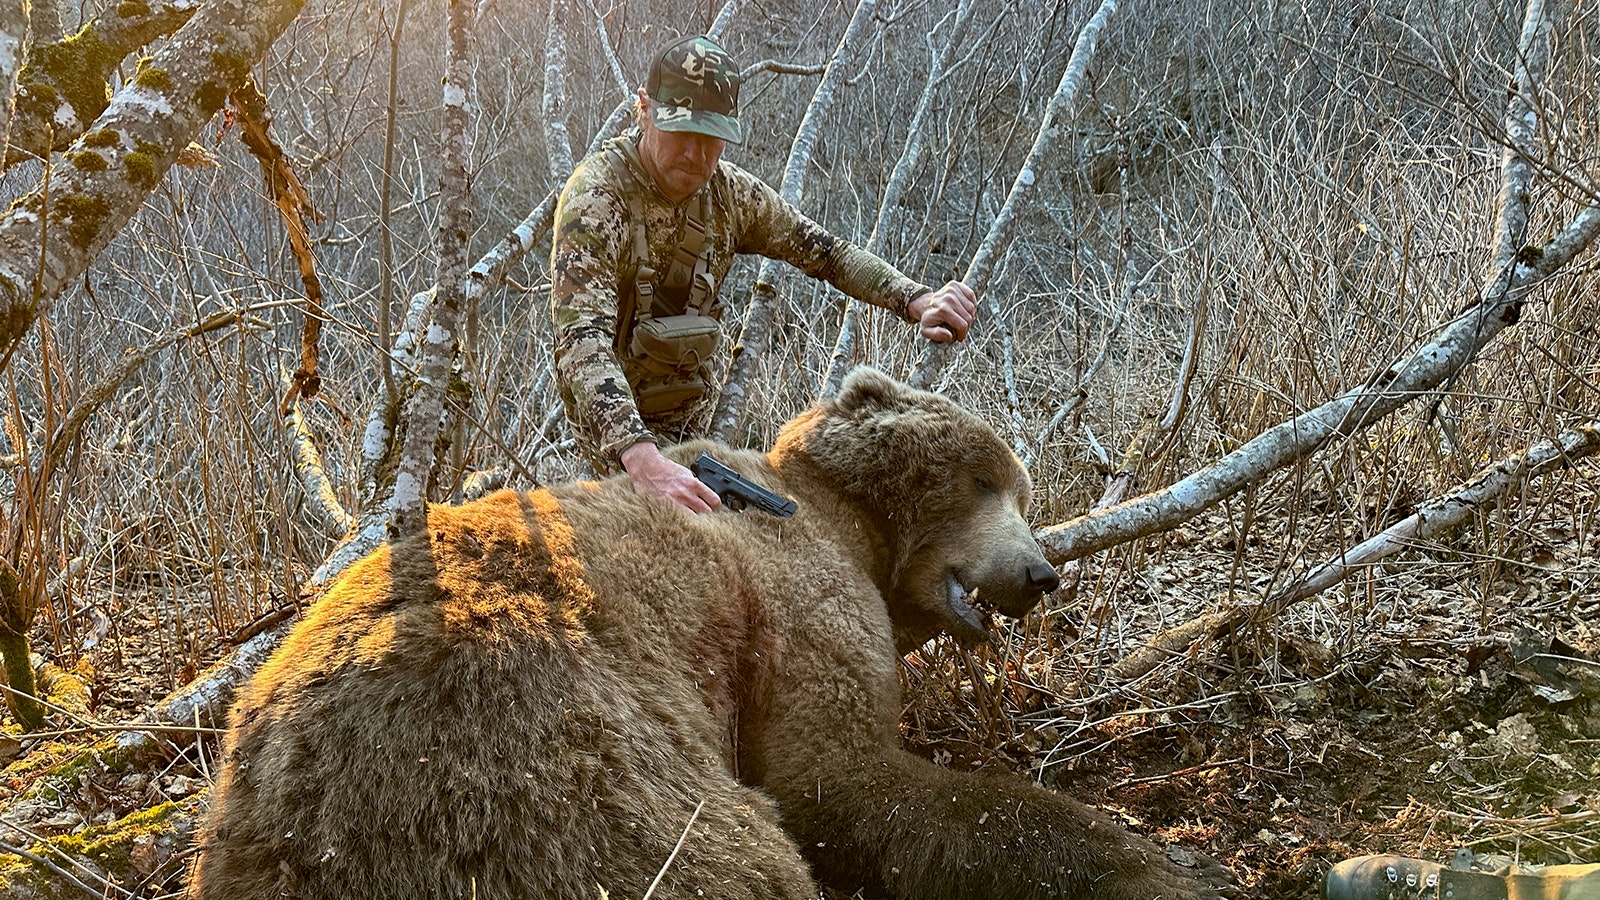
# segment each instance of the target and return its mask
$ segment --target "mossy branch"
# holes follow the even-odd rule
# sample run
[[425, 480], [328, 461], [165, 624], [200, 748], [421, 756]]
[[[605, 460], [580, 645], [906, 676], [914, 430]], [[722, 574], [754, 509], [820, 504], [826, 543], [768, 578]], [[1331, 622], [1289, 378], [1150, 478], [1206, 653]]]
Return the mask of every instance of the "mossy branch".
[[[45, 707], [36, 700], [37, 689], [33, 670], [30, 660], [30, 648], [26, 634], [16, 631], [5, 625], [0, 625], [0, 656], [3, 660], [6, 681], [11, 690], [5, 692], [7, 703], [19, 724], [27, 731], [36, 731], [45, 725]], [[11, 587], [15, 587], [15, 578], [10, 578]], [[7, 597], [4, 602], [9, 603], [11, 598]]]
[[[88, 108], [104, 110], [73, 149], [102, 156], [105, 167], [70, 165], [51, 167], [48, 191], [43, 183], [16, 203], [0, 223], [0, 357], [6, 360], [39, 315], [45, 314], [62, 289], [81, 274], [142, 205], [166, 171], [221, 106], [229, 92], [243, 83], [251, 67], [299, 12], [305, 0], [213, 0], [200, 7], [141, 70], [142, 78], [124, 86], [107, 106], [96, 99]], [[101, 30], [92, 25], [78, 36], [96, 47], [91, 55], [102, 61], [121, 53], [112, 28]], [[117, 22], [127, 21], [143, 4], [130, 0], [117, 6]], [[77, 108], [68, 103], [67, 112], [82, 127]], [[171, 4], [163, 9], [193, 8], [196, 4]], [[89, 53], [89, 43], [77, 52]]]
[[143, 46], [182, 27], [200, 6], [200, 0], [182, 0], [152, 4], [136, 0], [126, 0], [108, 7], [104, 13], [73, 34], [46, 41], [34, 40], [18, 74], [10, 136], [3, 164], [7, 168], [23, 160], [45, 157], [53, 150], [63, 150], [106, 110], [111, 96], [110, 77], [120, 63]]

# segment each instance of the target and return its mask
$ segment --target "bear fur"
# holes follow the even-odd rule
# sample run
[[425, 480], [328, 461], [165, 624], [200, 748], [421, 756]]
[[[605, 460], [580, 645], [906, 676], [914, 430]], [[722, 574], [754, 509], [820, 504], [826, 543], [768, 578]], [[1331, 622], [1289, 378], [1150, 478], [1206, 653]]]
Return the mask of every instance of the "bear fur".
[[653, 898], [817, 898], [818, 883], [894, 898], [1218, 898], [1212, 877], [1175, 868], [1162, 851], [1087, 807], [1015, 777], [949, 772], [898, 747], [900, 653], [944, 628], [970, 643], [986, 638], [986, 608], [1021, 616], [1056, 582], [1024, 520], [1031, 487], [1025, 470], [986, 424], [944, 398], [909, 388], [873, 370], [857, 370], [839, 393], [788, 423], [768, 455], [695, 442], [672, 451], [681, 462], [707, 449], [745, 476], [799, 503], [792, 519], [729, 510], [697, 516], [633, 492], [626, 478], [496, 494], [465, 506], [431, 508], [427, 531], [381, 548], [349, 569], [312, 609], [238, 699], [191, 892], [203, 900], [643, 897], [659, 874]]

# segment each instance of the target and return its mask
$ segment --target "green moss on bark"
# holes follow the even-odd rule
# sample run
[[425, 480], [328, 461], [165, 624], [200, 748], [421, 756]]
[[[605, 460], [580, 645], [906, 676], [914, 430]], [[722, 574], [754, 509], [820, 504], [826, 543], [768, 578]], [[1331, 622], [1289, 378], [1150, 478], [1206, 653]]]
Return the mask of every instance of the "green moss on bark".
[[83, 171], [94, 172], [103, 171], [109, 166], [104, 157], [94, 150], [80, 150], [68, 154], [69, 159], [75, 167]]
[[3, 659], [6, 681], [12, 690], [29, 696], [20, 696], [16, 693], [6, 692], [6, 700], [18, 722], [28, 731], [38, 730], [44, 723], [45, 708], [34, 697], [36, 690], [34, 674], [29, 657], [29, 646], [25, 635], [16, 633], [7, 627], [0, 626], [0, 655]]
[[141, 150], [135, 150], [124, 155], [123, 162], [130, 183], [139, 188], [147, 190], [154, 188], [159, 179], [156, 169], [156, 159], [148, 152]]
[[108, 204], [102, 197], [85, 194], [72, 194], [56, 198], [53, 202], [54, 217], [66, 227], [68, 240], [76, 247], [83, 249], [90, 247], [100, 231], [105, 218], [110, 212]]
[[119, 146], [121, 141], [121, 135], [114, 129], [97, 129], [84, 135], [82, 142], [86, 147], [105, 148]]
[[107, 77], [124, 55], [106, 44], [99, 36], [91, 22], [75, 34], [52, 43], [34, 45], [29, 60], [18, 75], [18, 113], [46, 122], [53, 121], [56, 109], [64, 98], [81, 123], [91, 122], [103, 112], [109, 103], [110, 92]]
[[163, 92], [170, 91], [172, 87], [172, 81], [166, 70], [158, 68], [151, 67], [143, 69], [135, 76], [134, 81], [136, 85]]
[[160, 835], [170, 830], [172, 821], [179, 808], [175, 802], [169, 801], [148, 809], [135, 812], [109, 824], [90, 827], [81, 832], [56, 838], [52, 841], [65, 852], [92, 860], [111, 872], [126, 873], [132, 869], [128, 855], [135, 839], [146, 834]]

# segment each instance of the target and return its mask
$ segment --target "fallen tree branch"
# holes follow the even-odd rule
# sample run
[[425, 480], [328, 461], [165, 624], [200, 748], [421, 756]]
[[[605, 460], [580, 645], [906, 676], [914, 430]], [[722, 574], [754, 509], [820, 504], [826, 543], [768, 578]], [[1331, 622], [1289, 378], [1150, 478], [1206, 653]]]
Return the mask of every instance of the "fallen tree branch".
[[1600, 452], [1600, 420], [1591, 420], [1548, 441], [1486, 467], [1448, 493], [1427, 501], [1409, 516], [1324, 563], [1264, 601], [1202, 616], [1166, 631], [1113, 666], [1110, 673], [1118, 680], [1131, 680], [1147, 673], [1164, 660], [1184, 651], [1200, 639], [1224, 640], [1244, 628], [1262, 628], [1291, 607], [1404, 550], [1413, 548], [1454, 527], [1539, 476]]
[[1480, 510], [1496, 502], [1531, 479], [1600, 452], [1600, 420], [1592, 420], [1553, 439], [1495, 463], [1446, 494], [1426, 502], [1411, 515], [1326, 562], [1268, 599], [1235, 616], [1258, 626], [1282, 614], [1288, 608], [1331, 587], [1359, 571], [1456, 526]]
[[[1527, 294], [1592, 244], [1600, 232], [1600, 206], [1590, 205], [1542, 248], [1520, 247], [1507, 254], [1503, 243], [1516, 240], [1518, 229], [1506, 227], [1503, 221], [1526, 216], [1528, 168], [1517, 151], [1508, 147], [1503, 165], [1505, 183], [1523, 187], [1504, 190], [1494, 260], [1507, 259], [1505, 267], [1493, 269], [1476, 302], [1416, 351], [1374, 375], [1367, 383], [1266, 431], [1217, 462], [1160, 491], [1044, 529], [1036, 534], [1056, 564], [1176, 526], [1275, 472], [1313, 454], [1332, 441], [1358, 432], [1426, 393], [1454, 380], [1501, 331], [1518, 321]], [[1529, 128], [1535, 112], [1527, 98], [1534, 96], [1548, 55], [1548, 21], [1541, 27], [1525, 26], [1519, 55], [1518, 88], [1509, 101], [1507, 119]], [[1529, 18], [1546, 16], [1542, 0], [1530, 0]]]

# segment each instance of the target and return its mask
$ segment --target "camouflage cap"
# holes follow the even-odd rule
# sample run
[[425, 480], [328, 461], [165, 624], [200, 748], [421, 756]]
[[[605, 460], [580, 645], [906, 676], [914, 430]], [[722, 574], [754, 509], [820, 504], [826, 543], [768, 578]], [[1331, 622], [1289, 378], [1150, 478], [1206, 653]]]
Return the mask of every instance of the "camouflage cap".
[[709, 135], [735, 144], [742, 143], [742, 130], [737, 110], [740, 69], [726, 51], [706, 37], [694, 36], [669, 45], [657, 55], [650, 68], [645, 90], [653, 102], [651, 111], [654, 124], [662, 131], [686, 131]]

